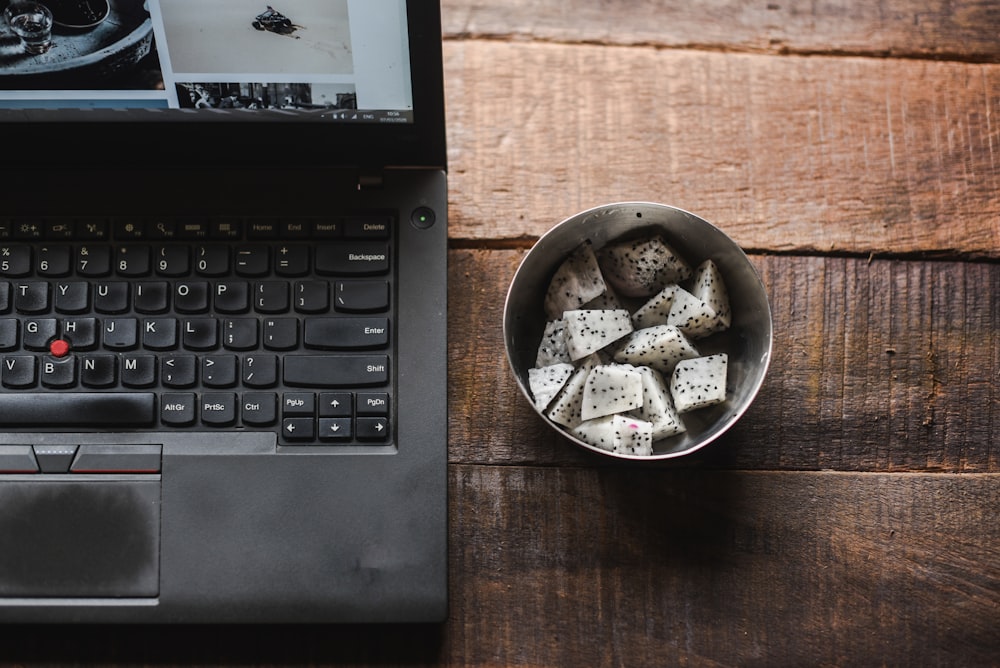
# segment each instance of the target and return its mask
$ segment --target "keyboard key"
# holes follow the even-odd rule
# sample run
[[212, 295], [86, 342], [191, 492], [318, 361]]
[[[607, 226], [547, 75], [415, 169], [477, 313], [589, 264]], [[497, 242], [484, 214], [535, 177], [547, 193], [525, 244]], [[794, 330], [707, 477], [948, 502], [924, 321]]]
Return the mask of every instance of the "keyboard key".
[[38, 275], [53, 277], [65, 276], [69, 274], [71, 270], [71, 248], [68, 246], [44, 246], [38, 249], [37, 262], [37, 271]]
[[49, 283], [45, 282], [34, 282], [15, 283], [14, 290], [14, 309], [20, 313], [30, 314], [45, 313], [50, 309]]
[[193, 355], [169, 355], [161, 359], [161, 381], [165, 386], [173, 388], [184, 388], [194, 386], [196, 382], [197, 368], [197, 358]]
[[353, 409], [353, 395], [349, 392], [324, 392], [319, 394], [318, 408], [320, 417], [351, 417]]
[[151, 426], [154, 420], [155, 394], [146, 392], [104, 393], [100, 392], [80, 393], [20, 393], [0, 394], [0, 413], [3, 417], [0, 423], [9, 426], [99, 426], [103, 427], [122, 426]]
[[352, 420], [348, 418], [339, 417], [341, 418], [320, 418], [318, 422], [318, 438], [324, 441], [336, 441], [349, 440], [352, 436]]
[[0, 246], [0, 275], [8, 277], [20, 277], [30, 275], [32, 267], [32, 256], [30, 246], [17, 244]]
[[329, 284], [325, 281], [300, 281], [295, 284], [294, 291], [294, 306], [296, 311], [302, 313], [322, 313], [328, 311], [330, 303], [329, 290]]
[[82, 386], [93, 388], [101, 388], [113, 386], [117, 381], [117, 356], [108, 354], [80, 355], [80, 378]]
[[293, 417], [291, 418], [285, 418], [282, 422], [282, 434], [289, 440], [313, 440], [315, 436], [315, 420], [310, 417]]
[[173, 277], [178, 277], [187, 275], [190, 270], [190, 252], [188, 246], [174, 245], [169, 245], [158, 248], [156, 252], [155, 265], [156, 273], [162, 276]]
[[242, 420], [244, 424], [252, 426], [270, 426], [276, 424], [277, 420], [276, 403], [276, 394], [270, 393], [247, 392], [242, 396]]
[[348, 312], [360, 312], [383, 311], [389, 307], [389, 287], [387, 281], [338, 281], [335, 285], [335, 307], [337, 311]]
[[237, 414], [237, 395], [233, 393], [221, 393], [209, 392], [203, 394], [200, 402], [202, 423], [209, 426], [229, 426], [235, 422]]
[[210, 245], [212, 246], [199, 246], [196, 252], [196, 270], [198, 274], [208, 277], [224, 276], [230, 272], [230, 258], [228, 246]]
[[220, 282], [215, 285], [214, 292], [214, 307], [217, 312], [230, 314], [249, 312], [250, 307], [249, 286], [248, 282]]
[[316, 250], [315, 266], [317, 273], [324, 275], [338, 276], [357, 275], [372, 275], [388, 273], [390, 267], [389, 260], [389, 248], [387, 243], [375, 242], [346, 242], [333, 244], [320, 244]]
[[242, 363], [242, 383], [249, 387], [259, 388], [274, 387], [278, 382], [278, 367], [276, 355], [260, 354], [244, 356]]
[[160, 281], [154, 282], [139, 282], [135, 284], [135, 295], [133, 301], [134, 307], [137, 312], [150, 314], [153, 313], [161, 313], [167, 311], [169, 304], [169, 286], [166, 282]]
[[[36, 357], [28, 355], [10, 355], [4, 357], [0, 371], [0, 381], [6, 387], [17, 389], [31, 387], [36, 383]], [[0, 412], [4, 417], [0, 423], [8, 423], [10, 417]], [[7, 395], [0, 395], [2, 397]]]
[[102, 334], [103, 344], [105, 348], [115, 350], [126, 350], [134, 348], [138, 345], [138, 336], [137, 321], [132, 318], [112, 318], [104, 320], [103, 332]]
[[268, 318], [263, 321], [262, 343], [268, 350], [290, 350], [298, 346], [298, 320], [294, 318]]
[[18, 330], [19, 320], [12, 318], [0, 319], [0, 351], [7, 351], [16, 349], [18, 340]]
[[356, 398], [357, 412], [357, 416], [387, 416], [389, 407], [389, 397], [387, 393], [358, 393]]
[[123, 355], [121, 361], [121, 382], [123, 386], [134, 388], [145, 388], [153, 386], [156, 381], [157, 358], [152, 355]]
[[251, 318], [237, 318], [224, 320], [222, 327], [223, 347], [230, 350], [254, 350], [258, 344], [258, 320]]
[[152, 350], [171, 350], [177, 347], [178, 343], [177, 337], [178, 321], [173, 318], [156, 318], [154, 319], [145, 319], [142, 324], [143, 328], [142, 339], [143, 347]]
[[76, 383], [76, 359], [73, 357], [66, 357], [59, 359], [52, 358], [42, 360], [40, 366], [40, 381], [43, 386], [53, 388], [68, 388], [73, 387]]
[[382, 385], [388, 382], [388, 357], [383, 355], [325, 355], [321, 356], [305, 355], [289, 355], [284, 360], [283, 377], [285, 384], [294, 387], [327, 387], [332, 388], [341, 387]]
[[289, 392], [282, 395], [282, 417], [311, 416], [315, 414], [315, 394], [306, 392]]
[[186, 349], [193, 350], [208, 350], [216, 348], [218, 344], [218, 322], [212, 318], [196, 318], [184, 320], [183, 339], [183, 344]]
[[49, 342], [57, 336], [58, 321], [51, 318], [24, 320], [22, 326], [23, 330], [22, 335], [22, 347], [29, 350], [41, 351], [48, 350]]
[[65, 283], [57, 283], [54, 292], [54, 306], [56, 311], [60, 313], [67, 313], [71, 314], [82, 313], [88, 311], [90, 303], [89, 298], [89, 285], [81, 281], [76, 281]]
[[209, 355], [202, 358], [201, 371], [203, 384], [209, 387], [230, 387], [237, 384], [237, 372], [236, 357], [232, 355]]
[[310, 268], [310, 247], [305, 245], [282, 245], [276, 250], [275, 261], [275, 273], [281, 276], [302, 276], [308, 273]]
[[388, 328], [388, 319], [384, 318], [317, 317], [306, 319], [304, 325], [304, 345], [309, 348], [322, 349], [344, 349], [377, 348], [387, 346], [389, 341]]
[[116, 251], [114, 263], [117, 274], [121, 276], [132, 277], [144, 276], [150, 273], [150, 260], [151, 250], [149, 246], [143, 245], [128, 245], [118, 247]]
[[62, 336], [65, 340], [71, 344], [71, 348], [75, 350], [88, 350], [97, 347], [97, 333], [98, 323], [96, 318], [82, 317], [78, 318], [64, 319], [61, 324]]
[[256, 284], [254, 290], [254, 309], [259, 313], [271, 314], [276, 313], [286, 313], [289, 309], [289, 284], [282, 281], [265, 281]]
[[389, 216], [351, 216], [345, 222], [345, 235], [354, 238], [379, 239], [388, 239], [391, 230], [392, 218]]
[[105, 276], [111, 273], [111, 258], [112, 260], [111, 248], [106, 245], [98, 244], [96, 245], [85, 245], [78, 248], [76, 255], [76, 270], [79, 275], [91, 277]]
[[381, 417], [358, 417], [356, 421], [356, 434], [358, 439], [363, 440], [387, 440], [389, 433], [387, 418]]
[[129, 304], [129, 284], [125, 282], [115, 281], [116, 282], [99, 283], [95, 286], [94, 307], [99, 313], [112, 314], [122, 313], [128, 310]]
[[186, 426], [194, 423], [197, 415], [196, 396], [192, 393], [164, 393], [161, 398], [162, 402], [160, 418], [163, 423], [170, 426]]
[[237, 249], [235, 267], [236, 273], [241, 276], [253, 277], [266, 276], [270, 271], [270, 249], [268, 246], [260, 245], [258, 246], [243, 246]]
[[180, 282], [174, 285], [173, 297], [174, 309], [181, 313], [201, 313], [207, 311], [209, 307], [209, 283], [200, 281], [193, 282]]

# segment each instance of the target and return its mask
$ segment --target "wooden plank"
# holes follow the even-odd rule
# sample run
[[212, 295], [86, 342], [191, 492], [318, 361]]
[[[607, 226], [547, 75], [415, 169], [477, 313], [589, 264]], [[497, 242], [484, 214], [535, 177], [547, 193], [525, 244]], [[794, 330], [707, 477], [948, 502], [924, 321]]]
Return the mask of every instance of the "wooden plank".
[[918, 253], [1000, 258], [1000, 125], [994, 117], [1000, 105], [1000, 65], [845, 58], [805, 58], [590, 46], [460, 41], [445, 44], [451, 190], [451, 237], [471, 240], [532, 238], [577, 211], [612, 201], [635, 200], [661, 201], [699, 214], [723, 228], [746, 248], [779, 252]]
[[[840, 470], [1000, 472], [1000, 449], [997, 444], [1000, 407], [1000, 265], [994, 263], [876, 260], [830, 257], [756, 256], [751, 257], [768, 289], [774, 322], [774, 346], [769, 374], [752, 407], [732, 431], [692, 460], [721, 467], [747, 469], [836, 469]], [[505, 292], [525, 251], [455, 250], [450, 253], [450, 399], [451, 461], [466, 463], [593, 463], [594, 457], [586, 456], [542, 422], [519, 391], [508, 366], [503, 347], [502, 323]]]
[[507, 468], [462, 466], [455, 471], [453, 569], [456, 575], [449, 646], [470, 665], [855, 665], [885, 662], [987, 666], [998, 657], [1000, 614], [1000, 529], [993, 516], [1000, 500], [1000, 477], [993, 475], [887, 475], [815, 473], [713, 473], [694, 470], [676, 471]]
[[451, 466], [450, 618], [445, 626], [92, 627], [27, 627], [3, 630], [4, 649], [0, 665], [258, 665], [558, 666], [737, 665], [993, 665], [1000, 649], [1000, 527], [994, 518], [1000, 499], [1000, 476], [993, 474], [927, 474], [759, 473], [680, 470], [455, 466]]
[[576, 0], [506, 0], [501, 3], [478, 0], [442, 0], [442, 16], [445, 35], [452, 38], [528, 39], [572, 43], [592, 43], [775, 53], [862, 55], [992, 61], [1000, 60], [1000, 45], [995, 37], [1000, 26], [1000, 8], [990, 0], [960, 0], [956, 2], [912, 0], [873, 3], [856, 0], [851, 2], [819, 3], [802, 0], [778, 0], [766, 3], [735, 0], [689, 3], [649, 0], [642, 2], [607, 0], [599, 3]]

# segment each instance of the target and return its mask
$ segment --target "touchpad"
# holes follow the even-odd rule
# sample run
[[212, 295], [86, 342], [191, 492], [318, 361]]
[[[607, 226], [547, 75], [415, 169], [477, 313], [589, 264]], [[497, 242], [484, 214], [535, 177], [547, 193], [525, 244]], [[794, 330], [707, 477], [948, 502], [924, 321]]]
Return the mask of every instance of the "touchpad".
[[159, 579], [160, 486], [159, 480], [8, 480], [0, 484], [0, 597], [154, 597], [158, 595]]

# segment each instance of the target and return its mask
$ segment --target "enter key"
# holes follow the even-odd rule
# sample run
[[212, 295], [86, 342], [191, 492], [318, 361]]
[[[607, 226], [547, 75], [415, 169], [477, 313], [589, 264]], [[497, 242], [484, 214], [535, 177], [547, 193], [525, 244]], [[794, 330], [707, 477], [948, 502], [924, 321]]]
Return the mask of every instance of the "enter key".
[[304, 329], [304, 342], [306, 347], [314, 349], [367, 349], [386, 348], [389, 343], [389, 324], [387, 318], [348, 317], [316, 317], [306, 319]]

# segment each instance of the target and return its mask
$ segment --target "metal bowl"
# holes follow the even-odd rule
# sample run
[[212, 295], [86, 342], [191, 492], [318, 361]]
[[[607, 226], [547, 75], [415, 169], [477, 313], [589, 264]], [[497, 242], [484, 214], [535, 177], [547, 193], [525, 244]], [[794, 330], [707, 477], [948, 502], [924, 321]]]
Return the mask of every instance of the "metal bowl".
[[768, 369], [772, 345], [772, 320], [766, 290], [756, 270], [740, 247], [722, 231], [698, 216], [667, 205], [639, 202], [626, 202], [606, 205], [578, 213], [555, 226], [541, 237], [525, 257], [513, 278], [506, 298], [503, 327], [507, 358], [524, 396], [534, 408], [528, 382], [528, 370], [533, 367], [546, 320], [543, 303], [549, 282], [562, 261], [583, 242], [589, 239], [596, 250], [612, 241], [657, 232], [693, 266], [709, 258], [718, 265], [728, 290], [733, 322], [727, 331], [694, 342], [703, 355], [726, 351], [729, 356], [727, 399], [724, 403], [684, 414], [685, 433], [655, 442], [652, 456], [616, 454], [585, 443], [539, 412], [544, 420], [566, 438], [584, 449], [620, 459], [659, 460], [682, 456], [698, 450], [721, 436], [742, 416], [756, 396]]

